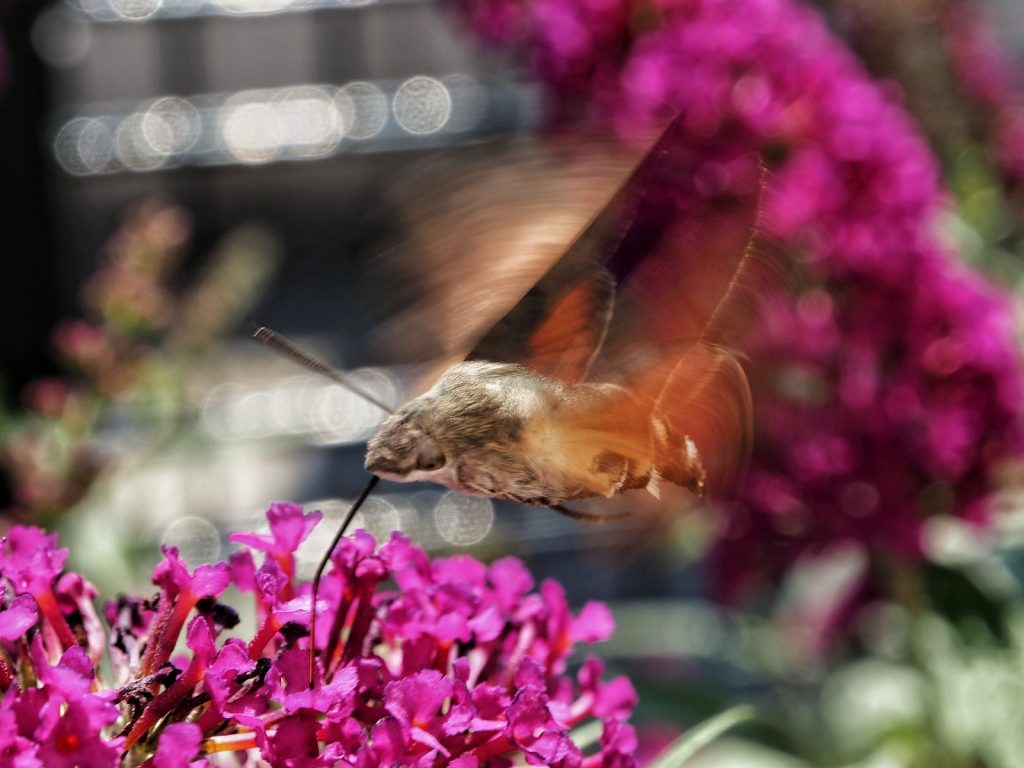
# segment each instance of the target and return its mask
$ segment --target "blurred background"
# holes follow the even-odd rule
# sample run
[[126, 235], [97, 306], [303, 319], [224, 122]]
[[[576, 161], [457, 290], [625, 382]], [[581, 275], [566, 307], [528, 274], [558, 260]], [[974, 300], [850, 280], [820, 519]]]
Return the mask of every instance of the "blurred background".
[[[144, 590], [161, 543], [178, 545], [193, 565], [226, 556], [228, 531], [257, 528], [269, 501], [288, 498], [337, 519], [363, 484], [364, 442], [382, 416], [376, 409], [246, 339], [248, 322], [270, 325], [338, 365], [386, 401], [400, 396], [404, 371], [378, 366], [364, 341], [377, 323], [374, 305], [388, 293], [372, 260], [396, 238], [387, 182], [437, 150], [606, 120], [607, 67], [630, 73], [628, 55], [672, 23], [667, 4], [624, 3], [632, 15], [610, 31], [596, 24], [615, 3], [592, 3], [570, 25], [549, 2], [532, 37], [508, 19], [529, 13], [530, 3], [435, 3], [424, 0], [5, 0], [0, 7], [0, 277], [3, 525], [24, 521], [58, 529], [72, 559], [106, 594]], [[808, 488], [798, 514], [777, 499], [800, 496], [791, 486], [768, 499], [767, 470], [729, 511], [694, 509], [653, 545], [643, 519], [589, 526], [540, 510], [463, 497], [435, 488], [384, 484], [358, 522], [380, 537], [399, 529], [434, 553], [469, 552], [484, 559], [515, 553], [540, 577], [558, 577], [576, 605], [596, 598], [610, 603], [620, 628], [602, 652], [640, 689], [643, 749], [653, 751], [688, 725], [739, 700], [757, 703], [765, 717], [702, 755], [700, 766], [1024, 766], [1024, 574], [1018, 378], [1024, 220], [1024, 5], [1015, 0], [981, 2], [824, 0], [792, 11], [839, 52], [835, 78], [859, 77], [910, 117], [871, 123], [878, 132], [924, 137], [939, 184], [929, 235], [944, 245], [942, 275], [973, 285], [961, 303], [926, 299], [930, 328], [966, 327], [990, 342], [1002, 368], [989, 390], [984, 365], [950, 364], [930, 340], [921, 358], [926, 381], [900, 384], [951, 392], [960, 375], [972, 384], [949, 397], [974, 413], [957, 454], [885, 485], [923, 453], [909, 437], [880, 456], [870, 438], [849, 436], [878, 466], [807, 479], [810, 449], [785, 461], [769, 419], [758, 465]], [[793, 227], [811, 263], [796, 315], [841, 338], [835, 360], [850, 360], [875, 337], [841, 318], [889, 311], [914, 293], [911, 277], [881, 289], [854, 267], [833, 269]], [[765, 377], [767, 392], [817, 408], [812, 354]], [[915, 358], [917, 325], [877, 356]], [[637, 108], [607, 120], [627, 136], [651, 88], [638, 87]], [[788, 128], [756, 129], [763, 152], [795, 134]], [[305, 551], [314, 566], [332, 531], [321, 530]], [[1009, 405], [992, 415], [976, 402], [1001, 396]], [[910, 517], [885, 505], [905, 490]], [[864, 408], [900, 410], [880, 394]], [[976, 316], [978, 289], [992, 315]], [[796, 168], [791, 149], [772, 160]], [[800, 527], [806, 513], [828, 523]], [[599, 95], [579, 109], [580, 91]]]
[[[34, 512], [59, 513], [72, 496], [102, 493], [96, 528], [81, 531], [103, 550], [135, 547], [149, 559], [168, 526], [183, 518], [203, 519], [223, 530], [236, 528], [275, 498], [341, 497], [360, 486], [363, 443], [380, 414], [243, 338], [245, 324], [255, 319], [308, 342], [339, 364], [357, 365], [366, 331], [363, 263], [379, 249], [388, 224], [371, 199], [383, 180], [431, 150], [510, 131], [524, 131], [537, 122], [536, 90], [507, 62], [481, 55], [436, 5], [424, 2], [235, 4], [155, 3], [148, 5], [15, 4], [5, 9], [10, 77], [4, 99], [6, 196], [3, 312], [12, 330], [3, 343], [5, 399], [9, 407], [25, 403], [26, 383], [61, 371], [59, 358], [85, 354], [100, 402], [82, 403], [90, 447], [71, 461], [88, 465], [70, 473], [61, 499], [31, 500]], [[386, 373], [369, 373], [375, 387], [387, 389]], [[111, 524], [128, 534], [122, 542], [110, 539]], [[19, 502], [26, 489], [7, 487]], [[86, 323], [63, 322], [86, 314]]]

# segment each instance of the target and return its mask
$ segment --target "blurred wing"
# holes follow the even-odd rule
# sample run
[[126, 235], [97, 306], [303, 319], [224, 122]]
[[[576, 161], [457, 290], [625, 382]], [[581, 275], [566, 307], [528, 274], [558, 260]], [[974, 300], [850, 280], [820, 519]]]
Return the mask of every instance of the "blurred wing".
[[[697, 341], [637, 376], [632, 383], [636, 391], [658, 391], [652, 410], [681, 434], [693, 441], [704, 473], [705, 495], [719, 495], [740, 476], [751, 451], [753, 439], [752, 430], [753, 405], [747, 375], [737, 355], [728, 349], [702, 341]], [[670, 462], [658, 468], [664, 478], [684, 487], [692, 486], [693, 478], [689, 465], [679, 457], [679, 463]]]
[[[727, 486], [742, 468], [751, 447], [752, 404], [749, 386], [740, 358], [763, 301], [779, 281], [777, 261], [756, 232], [763, 173], [757, 158], [748, 154], [710, 161], [700, 156], [684, 139], [677, 120], [670, 124], [615, 194], [570, 245], [559, 261], [469, 354], [471, 358], [519, 361], [546, 375], [571, 383], [584, 379], [623, 384], [649, 402], [653, 410], [696, 444], [712, 493]], [[600, 300], [595, 285], [614, 284], [614, 314], [604, 310]]]
[[752, 405], [749, 384], [741, 361], [764, 304], [782, 284], [781, 262], [757, 229], [763, 172], [756, 157], [745, 155], [726, 160], [705, 161], [675, 138], [675, 125], [670, 126], [660, 141], [661, 149], [649, 154], [634, 176], [643, 180], [641, 196], [629, 228], [605, 263], [618, 283], [620, 298], [608, 340], [593, 369], [594, 378], [619, 381], [652, 401], [654, 412], [695, 443], [704, 468], [708, 493], [716, 494], [731, 486], [745, 465], [752, 445]]
[[[702, 328], [696, 341], [674, 360], [669, 359], [666, 377], [661, 378], [662, 369], [642, 378], [641, 387], [651, 391], [660, 384], [654, 408], [672, 423], [677, 430], [691, 437], [697, 446], [707, 475], [706, 484], [710, 493], [716, 494], [731, 486], [741, 475], [753, 445], [753, 406], [750, 388], [743, 365], [750, 337], [757, 334], [752, 325], [763, 318], [768, 304], [789, 296], [784, 256], [750, 220], [749, 241], [738, 258], [732, 258], [732, 274], [705, 275], [717, 291], [706, 298]], [[727, 236], [723, 242], [730, 247], [735, 245]], [[732, 221], [732, 215], [727, 215], [724, 221]]]
[[[617, 202], [602, 214], [629, 215], [628, 225], [596, 222], [594, 235], [588, 230], [572, 248], [599, 255], [598, 260], [617, 282], [619, 297], [610, 337], [603, 356], [617, 368], [636, 346], [670, 350], [684, 342], [700, 340], [741, 350], [751, 323], [756, 320], [766, 280], [775, 270], [754, 245], [762, 185], [762, 171], [757, 157], [747, 153], [728, 159], [707, 160], [683, 138], [677, 120], [671, 123], [617, 196]], [[601, 358], [594, 373], [600, 375]]]
[[[756, 156], [745, 154], [726, 161], [707, 162], [684, 139], [677, 119], [670, 124], [602, 208], [579, 231], [550, 270], [534, 277], [535, 286], [484, 335], [467, 357], [521, 362], [550, 375], [549, 366], [531, 352], [537, 345], [550, 357], [561, 342], [563, 353], [578, 356], [573, 346], [598, 344], [602, 348], [590, 378], [612, 378], [628, 358], [636, 361], [633, 370], [660, 362], [663, 351], [697, 339], [738, 346], [755, 311], [752, 292], [740, 290], [755, 265], [748, 248], [758, 216], [761, 172]], [[601, 300], [613, 292], [597, 290], [597, 286], [610, 280], [614, 287], [614, 318]], [[577, 331], [589, 322], [597, 324], [601, 332], [587, 336]], [[563, 330], [557, 336], [551, 332], [556, 315]], [[611, 336], [603, 342], [606, 324]], [[590, 301], [570, 300], [586, 296]]]
[[706, 474], [706, 491], [716, 495], [731, 485], [742, 470], [751, 450], [753, 408], [748, 380], [741, 361], [765, 303], [783, 283], [781, 260], [757, 229], [764, 173], [758, 158], [748, 154], [711, 160], [700, 156], [682, 139], [677, 121], [671, 124], [630, 180], [640, 194], [629, 226], [604, 263], [617, 282], [620, 298], [606, 344], [594, 367], [593, 378], [618, 380], [651, 402], [655, 413], [693, 441]]
[[[590, 332], [595, 322], [611, 311], [611, 284], [607, 279], [575, 272], [587, 284], [571, 295], [530, 292], [621, 183], [633, 163], [628, 156], [593, 147], [575, 148], [571, 153], [534, 143], [475, 147], [430, 160], [403, 174], [391, 187], [386, 201], [398, 211], [399, 244], [382, 255], [374, 267], [390, 293], [382, 321], [370, 340], [385, 362], [434, 362], [438, 371], [466, 357], [471, 349], [487, 350], [492, 359], [513, 361], [512, 349], [524, 349], [524, 340], [542, 327], [544, 317], [553, 319], [535, 341], [538, 359], [564, 352], [574, 329], [590, 337], [586, 354], [580, 351], [566, 367], [578, 370], [588, 363], [604, 334]], [[519, 306], [502, 335], [487, 334], [512, 308]]]
[[474, 359], [520, 363], [545, 376], [567, 383], [577, 383], [585, 378], [602, 346], [613, 314], [615, 298], [615, 282], [605, 270], [590, 264], [573, 265], [563, 261], [531, 289], [500, 322], [496, 324], [468, 355], [466, 359]]
[[[396, 188], [409, 238], [382, 263], [404, 268], [419, 298], [401, 300], [407, 307], [383, 327], [384, 343], [402, 359], [439, 360], [435, 373], [465, 357], [524, 363], [540, 373], [571, 383], [584, 379], [624, 384], [647, 400], [678, 431], [695, 441], [713, 488], [723, 486], [742, 464], [750, 442], [751, 407], [749, 389], [740, 360], [746, 336], [774, 267], [754, 239], [760, 201], [761, 167], [753, 155], [708, 160], [685, 141], [677, 118], [665, 130], [637, 166], [624, 157], [590, 149], [572, 157], [530, 144], [500, 151], [490, 146], [405, 177]], [[439, 169], [445, 183], [438, 188]]]

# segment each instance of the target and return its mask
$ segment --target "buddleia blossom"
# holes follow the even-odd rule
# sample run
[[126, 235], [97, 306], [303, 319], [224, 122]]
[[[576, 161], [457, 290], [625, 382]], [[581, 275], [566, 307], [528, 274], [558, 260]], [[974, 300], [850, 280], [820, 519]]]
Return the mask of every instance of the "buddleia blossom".
[[[627, 678], [605, 679], [600, 661], [587, 659], [574, 677], [566, 672], [575, 644], [602, 641], [612, 632], [612, 619], [606, 607], [591, 602], [577, 616], [569, 612], [561, 586], [549, 580], [535, 591], [533, 578], [519, 561], [508, 557], [487, 566], [467, 556], [433, 560], [398, 533], [380, 547], [365, 531], [342, 541], [333, 554], [318, 604], [317, 661], [311, 686], [309, 660], [310, 584], [296, 578], [294, 552], [321, 517], [291, 504], [275, 504], [268, 510], [269, 534], [237, 534], [232, 538], [247, 546], [226, 562], [187, 568], [174, 548], [166, 548], [152, 576], [159, 593], [152, 599], [122, 596], [104, 607], [105, 628], [93, 603], [96, 591], [78, 574], [62, 572], [67, 553], [53, 536], [35, 528], [14, 526], [0, 548], [0, 766], [203, 768], [215, 764], [250, 764], [253, 754], [264, 764], [289, 768], [321, 766], [510, 766], [514, 764], [627, 768], [635, 765], [636, 737], [627, 720], [637, 699]], [[252, 597], [258, 628], [250, 639], [228, 635], [239, 621], [235, 611], [219, 601], [229, 585]], [[573, 739], [573, 728], [596, 718], [602, 724], [600, 742], [583, 753]], [[110, 679], [97, 671], [109, 659]]]
[[748, 367], [755, 379], [758, 440], [747, 483], [717, 547], [720, 585], [732, 594], [777, 576], [797, 558], [841, 541], [854, 541], [907, 558], [920, 555], [921, 520], [930, 513], [955, 514], [979, 523], [988, 519], [990, 491], [1003, 464], [1020, 456], [1022, 380], [1008, 298], [963, 267], [939, 240], [936, 221], [948, 202], [934, 159], [889, 91], [873, 83], [852, 55], [830, 35], [817, 13], [790, 0], [532, 0], [516, 3], [486, 0], [452, 0], [485, 40], [518, 47], [548, 91], [554, 122], [581, 119], [610, 122], [626, 135], [640, 134], [681, 112], [682, 137], [705, 158], [697, 176], [712, 190], [732, 184], [721, 158], [757, 151], [771, 168], [760, 227], [799, 259], [795, 301], [765, 317]]

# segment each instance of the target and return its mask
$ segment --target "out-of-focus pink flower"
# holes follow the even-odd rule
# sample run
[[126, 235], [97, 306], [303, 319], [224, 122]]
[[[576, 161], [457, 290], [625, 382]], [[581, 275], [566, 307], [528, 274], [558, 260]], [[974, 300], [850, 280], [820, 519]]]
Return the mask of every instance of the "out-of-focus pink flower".
[[58, 326], [54, 333], [54, 343], [59, 353], [70, 362], [89, 371], [109, 361], [112, 357], [111, 342], [108, 335], [102, 328], [82, 320], [66, 321]]
[[0, 543], [0, 570], [16, 594], [30, 594], [44, 619], [49, 657], [53, 659], [75, 643], [75, 635], [59, 608], [53, 588], [67, 558], [67, 549], [58, 548], [56, 534], [49, 534], [36, 527], [14, 526]]
[[36, 594], [49, 591], [62, 571], [68, 554], [67, 550], [56, 546], [57, 538], [56, 534], [49, 534], [38, 528], [22, 526], [15, 526], [8, 534], [0, 545], [0, 569], [17, 593]]
[[63, 412], [67, 403], [74, 395], [70, 382], [66, 379], [55, 377], [48, 377], [35, 380], [26, 385], [22, 395], [27, 407], [49, 418], [59, 418]]
[[[755, 389], [758, 439], [748, 476], [716, 546], [717, 579], [724, 593], [734, 595], [773, 581], [802, 555], [848, 539], [904, 557], [919, 558], [921, 521], [925, 513], [954, 514], [984, 525], [992, 489], [1003, 463], [1021, 458], [1024, 383], [1008, 298], [959, 265], [935, 234], [936, 220], [948, 203], [934, 159], [890, 91], [873, 83], [853, 56], [828, 32], [817, 12], [792, 0], [529, 0], [514, 5], [484, 0], [451, 0], [485, 40], [518, 48], [547, 87], [555, 123], [585, 118], [611, 125], [626, 137], [639, 136], [681, 114], [679, 140], [688, 142], [709, 169], [728, 157], [757, 152], [772, 166], [760, 226], [785, 248], [805, 256], [804, 291], [791, 307], [778, 307], [760, 323], [749, 363]], [[929, 509], [925, 500], [937, 486], [950, 501], [943, 510]]]

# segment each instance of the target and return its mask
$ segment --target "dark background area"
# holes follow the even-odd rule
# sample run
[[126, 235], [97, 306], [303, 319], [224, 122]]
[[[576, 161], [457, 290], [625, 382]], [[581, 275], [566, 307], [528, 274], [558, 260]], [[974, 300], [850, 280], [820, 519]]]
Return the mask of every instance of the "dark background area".
[[[256, 15], [229, 13], [213, 5], [185, 8], [165, 4], [146, 19], [117, 18], [110, 6], [20, 1], [4, 4], [0, 18], [7, 47], [6, 86], [0, 97], [0, 183], [3, 187], [0, 225], [4, 234], [0, 300], [4, 333], [0, 339], [4, 400], [13, 404], [26, 381], [54, 371], [48, 336], [58, 319], [78, 314], [78, 290], [98, 263], [100, 247], [128, 206], [152, 194], [172, 199], [193, 214], [194, 236], [186, 269], [196, 267], [212, 241], [239, 224], [255, 220], [269, 226], [282, 241], [286, 254], [277, 282], [259, 310], [260, 318], [289, 330], [328, 335], [342, 346], [362, 329], [348, 329], [361, 250], [373, 239], [365, 200], [377, 182], [429, 149], [521, 127], [532, 119], [505, 63], [481, 56], [436, 6], [423, 2], [391, 2], [349, 8], [342, 4]], [[443, 76], [472, 74], [489, 93], [485, 110], [470, 130], [439, 136], [404, 136], [392, 123], [378, 137], [342, 146], [325, 158], [248, 164], [223, 156], [210, 163], [210, 152], [186, 154], [158, 169], [139, 172], [121, 167], [83, 174], [69, 173], [54, 154], [60, 127], [78, 116], [101, 115], [117, 120], [163, 96], [224, 98], [240, 91], [310, 84], [340, 86], [353, 80], [394, 85], [414, 75]], [[120, 12], [140, 14], [151, 7], [121, 3]]]

